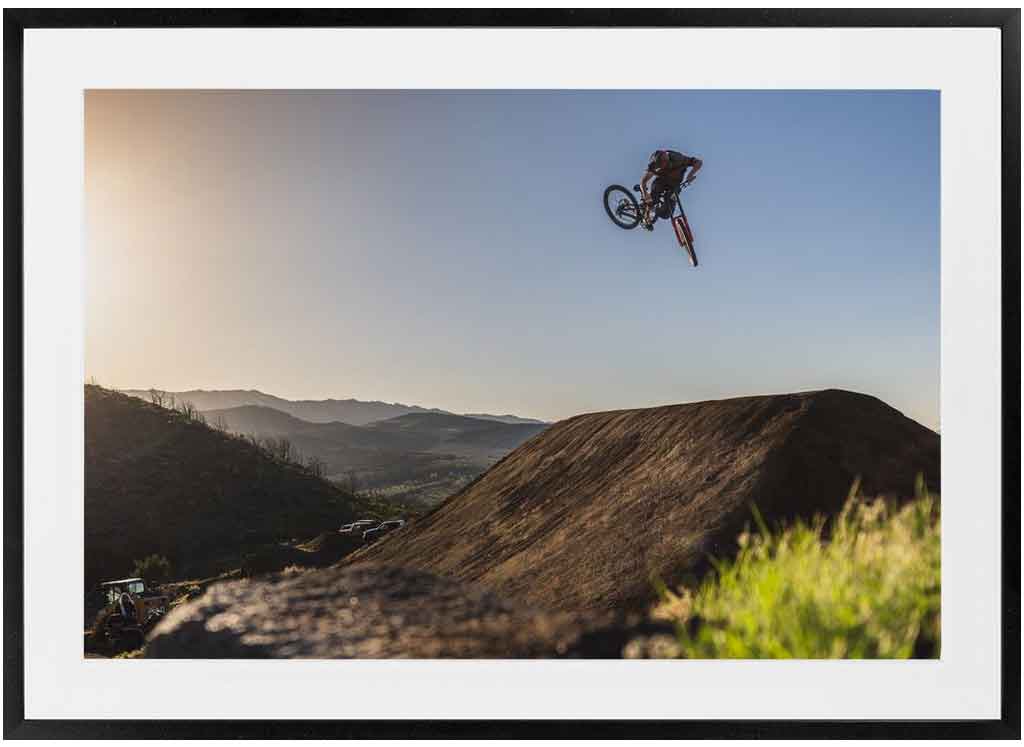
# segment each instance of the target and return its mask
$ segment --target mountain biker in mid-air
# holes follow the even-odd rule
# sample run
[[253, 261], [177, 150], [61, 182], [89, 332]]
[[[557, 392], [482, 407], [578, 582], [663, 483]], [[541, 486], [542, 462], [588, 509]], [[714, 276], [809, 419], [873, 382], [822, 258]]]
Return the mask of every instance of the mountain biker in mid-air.
[[[659, 149], [652, 154], [640, 184], [644, 210], [642, 224], [646, 230], [652, 230], [657, 217], [653, 207], [665, 191], [673, 192], [681, 185], [685, 186], [693, 182], [703, 163], [701, 159], [685, 155], [677, 151], [665, 149]], [[653, 184], [649, 192], [647, 185], [654, 178]]]

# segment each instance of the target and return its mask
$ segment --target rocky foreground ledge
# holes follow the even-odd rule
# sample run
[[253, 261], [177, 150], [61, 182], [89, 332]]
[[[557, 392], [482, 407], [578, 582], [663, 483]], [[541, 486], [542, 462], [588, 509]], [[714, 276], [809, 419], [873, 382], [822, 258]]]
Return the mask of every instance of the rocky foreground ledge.
[[619, 658], [629, 642], [636, 651], [638, 641], [663, 638], [672, 632], [669, 626], [607, 616], [584, 618], [574, 613], [553, 613], [514, 605], [500, 596], [422, 571], [365, 564], [283, 574], [262, 580], [250, 579], [213, 585], [201, 598], [175, 609], [151, 632], [144, 655], [149, 658], [523, 658], [540, 657]]

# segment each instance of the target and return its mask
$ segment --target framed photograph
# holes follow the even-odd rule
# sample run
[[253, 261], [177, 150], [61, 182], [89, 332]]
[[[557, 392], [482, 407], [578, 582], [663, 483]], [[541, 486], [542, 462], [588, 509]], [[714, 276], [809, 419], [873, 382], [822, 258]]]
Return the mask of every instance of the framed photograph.
[[975, 11], [464, 11], [5, 11], [5, 737], [1020, 737], [1019, 608], [1020, 9]]

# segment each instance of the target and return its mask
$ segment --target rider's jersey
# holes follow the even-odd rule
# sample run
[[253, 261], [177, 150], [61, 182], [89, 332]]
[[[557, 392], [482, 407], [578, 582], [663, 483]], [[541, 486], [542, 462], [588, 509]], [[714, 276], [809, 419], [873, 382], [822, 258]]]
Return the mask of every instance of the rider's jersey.
[[[662, 179], [675, 182], [681, 181], [686, 170], [696, 164], [697, 159], [672, 150], [660, 150], [653, 152], [648, 163], [647, 170]], [[668, 163], [660, 166], [658, 162], [663, 153], [668, 155]]]

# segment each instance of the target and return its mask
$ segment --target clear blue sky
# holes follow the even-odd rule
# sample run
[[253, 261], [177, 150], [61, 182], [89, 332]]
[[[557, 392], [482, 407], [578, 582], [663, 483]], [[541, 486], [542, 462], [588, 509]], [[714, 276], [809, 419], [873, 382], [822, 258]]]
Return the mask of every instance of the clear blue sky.
[[[256, 388], [290, 398], [353, 397], [557, 419], [581, 412], [836, 386], [876, 395], [933, 429], [939, 425], [939, 94], [934, 92], [502, 92], [91, 92], [86, 99], [87, 245], [88, 249], [87, 372], [111, 387]], [[664, 222], [652, 234], [611, 225], [600, 204], [605, 185], [637, 183], [651, 150], [669, 146], [704, 159], [701, 177], [684, 195], [702, 266], [692, 270]]]

